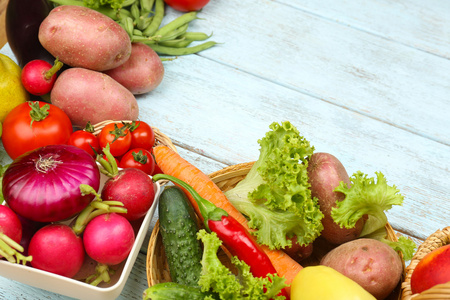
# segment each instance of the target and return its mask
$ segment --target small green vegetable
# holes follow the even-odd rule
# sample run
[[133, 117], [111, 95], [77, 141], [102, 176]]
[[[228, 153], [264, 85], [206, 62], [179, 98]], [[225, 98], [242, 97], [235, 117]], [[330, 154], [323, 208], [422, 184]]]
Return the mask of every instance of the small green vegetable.
[[195, 287], [179, 284], [172, 282], [167, 282], [154, 285], [146, 289], [143, 294], [143, 300], [201, 300], [205, 299], [209, 294], [201, 291], [199, 287]]
[[149, 44], [149, 45], [153, 50], [159, 54], [166, 55], [178, 56], [192, 54], [200, 52], [210, 48], [217, 44], [217, 43], [213, 41], [209, 41], [201, 44], [190, 47], [184, 48], [177, 48], [167, 47], [156, 44]]
[[172, 281], [181, 284], [191, 286], [198, 286], [201, 270], [201, 263], [202, 251], [200, 241], [197, 240], [197, 233], [199, 229], [194, 210], [183, 191], [179, 187], [173, 186], [165, 188], [160, 196], [158, 210], [159, 208], [159, 221], [160, 231], [168, 263], [170, 274]]

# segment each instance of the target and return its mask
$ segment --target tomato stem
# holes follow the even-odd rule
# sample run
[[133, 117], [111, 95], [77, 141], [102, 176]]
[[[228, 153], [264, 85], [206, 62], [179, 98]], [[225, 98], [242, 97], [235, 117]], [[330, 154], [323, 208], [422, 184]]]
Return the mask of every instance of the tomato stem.
[[49, 104], [45, 104], [41, 107], [40, 108], [39, 101], [30, 102], [32, 101], [28, 102], [31, 109], [29, 113], [31, 120], [30, 127], [32, 127], [32, 123], [35, 121], [41, 121], [45, 119], [49, 114], [50, 105]]
[[143, 164], [143, 165], [147, 163], [148, 159], [147, 156], [144, 155], [142, 150], [140, 150], [140, 151], [136, 153], [137, 152], [132, 152], [133, 157], [136, 162]]

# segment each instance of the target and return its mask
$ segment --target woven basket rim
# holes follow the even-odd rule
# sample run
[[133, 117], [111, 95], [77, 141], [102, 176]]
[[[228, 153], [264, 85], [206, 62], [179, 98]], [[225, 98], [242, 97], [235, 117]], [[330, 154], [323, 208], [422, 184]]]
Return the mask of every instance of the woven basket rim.
[[450, 244], [450, 226], [445, 227], [445, 228], [437, 230], [432, 234], [421, 244], [419, 246], [409, 265], [406, 269], [406, 274], [405, 279], [402, 284], [402, 300], [408, 300], [412, 299], [416, 300], [433, 299], [450, 299], [450, 282], [437, 285], [419, 294], [412, 294], [410, 280], [416, 266], [423, 258], [425, 256], [432, 251], [440, 247]]
[[[230, 182], [234, 184], [243, 179], [249, 171], [255, 162], [247, 162], [229, 166], [209, 174], [208, 176], [223, 190], [221, 183], [224, 182]], [[156, 246], [161, 242], [161, 236], [159, 233], [159, 219], [157, 221], [151, 235], [147, 250], [146, 271], [147, 275], [148, 287], [160, 282], [160, 275], [157, 269], [153, 268], [157, 258], [155, 253], [159, 250]], [[398, 241], [398, 238], [395, 232], [389, 223], [386, 224], [386, 229], [388, 237], [391, 241]], [[404, 261], [402, 257], [403, 269], [405, 269]], [[402, 280], [404, 277], [404, 272], [402, 275]]]

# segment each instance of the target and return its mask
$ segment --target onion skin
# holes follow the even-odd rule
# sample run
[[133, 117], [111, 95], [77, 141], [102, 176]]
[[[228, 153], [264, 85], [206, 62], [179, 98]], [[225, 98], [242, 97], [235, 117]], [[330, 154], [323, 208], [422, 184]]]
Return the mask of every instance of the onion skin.
[[[74, 146], [66, 145], [48, 145], [28, 152], [15, 159], [5, 172], [2, 187], [4, 197], [6, 202], [13, 211], [25, 218], [38, 222], [55, 222], [70, 218], [83, 210], [93, 199], [95, 195], [82, 195], [79, 188], [80, 184], [88, 184], [98, 192], [100, 184], [100, 171], [93, 157], [85, 151]], [[47, 165], [42, 163], [47, 161]]]

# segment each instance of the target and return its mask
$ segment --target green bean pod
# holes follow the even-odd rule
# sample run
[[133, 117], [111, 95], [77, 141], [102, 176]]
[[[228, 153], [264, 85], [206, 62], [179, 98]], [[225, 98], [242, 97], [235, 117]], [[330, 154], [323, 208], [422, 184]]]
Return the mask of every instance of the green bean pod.
[[179, 56], [193, 54], [203, 51], [212, 47], [217, 44], [217, 43], [213, 41], [208, 41], [210, 42], [205, 42], [201, 44], [190, 47], [184, 48], [176, 48], [172, 47], [162, 46], [158, 44], [149, 44], [149, 45], [153, 50], [159, 54], [166, 55]]
[[213, 34], [209, 35], [208, 34], [201, 32], [187, 32], [181, 36], [179, 36], [185, 39], [185, 40], [194, 41], [203, 41], [211, 37], [212, 35]]
[[140, 0], [140, 7], [142, 12], [146, 12], [147, 14], [151, 12], [153, 8], [155, 0]]
[[162, 20], [164, 16], [164, 0], [155, 0], [155, 4], [154, 13], [152, 21], [148, 27], [142, 33], [146, 36], [153, 36], [158, 29], [162, 22]]
[[131, 4], [130, 11], [131, 15], [134, 20], [138, 20], [140, 17], [140, 10], [138, 4], [138, 2], [135, 2], [132, 6]]
[[177, 48], [185, 48], [189, 46], [193, 41], [182, 39], [184, 38], [179, 38], [181, 39], [175, 39], [161, 42], [157, 43], [162, 46]]
[[135, 0], [124, 0], [124, 2], [122, 4], [122, 8], [127, 7], [132, 5], [137, 1]]
[[157, 42], [150, 37], [144, 36], [142, 32], [142, 35], [133, 35], [131, 39], [133, 41], [131, 42], [138, 42], [143, 43], [147, 45], [151, 45], [156, 43]]
[[151, 24], [152, 20], [153, 17], [144, 17], [140, 16], [136, 21], [136, 26], [139, 30], [143, 31], [144, 30]]
[[159, 29], [153, 34], [156, 36], [164, 36], [175, 30], [180, 27], [188, 23], [197, 18], [197, 13], [198, 12], [194, 11], [192, 12], [186, 13], [175, 19], [170, 22]]
[[164, 36], [159, 37], [161, 36], [155, 34], [154, 37], [158, 39], [160, 41], [166, 41], [175, 39], [180, 36], [187, 32], [188, 26], [188, 24], [185, 24]]
[[119, 24], [123, 27], [130, 37], [130, 39], [133, 35], [134, 28], [133, 19], [130, 17], [126, 17], [122, 19]]
[[135, 36], [143, 36], [143, 34], [141, 30], [135, 28], [133, 31], [133, 36], [132, 34], [133, 38]]

